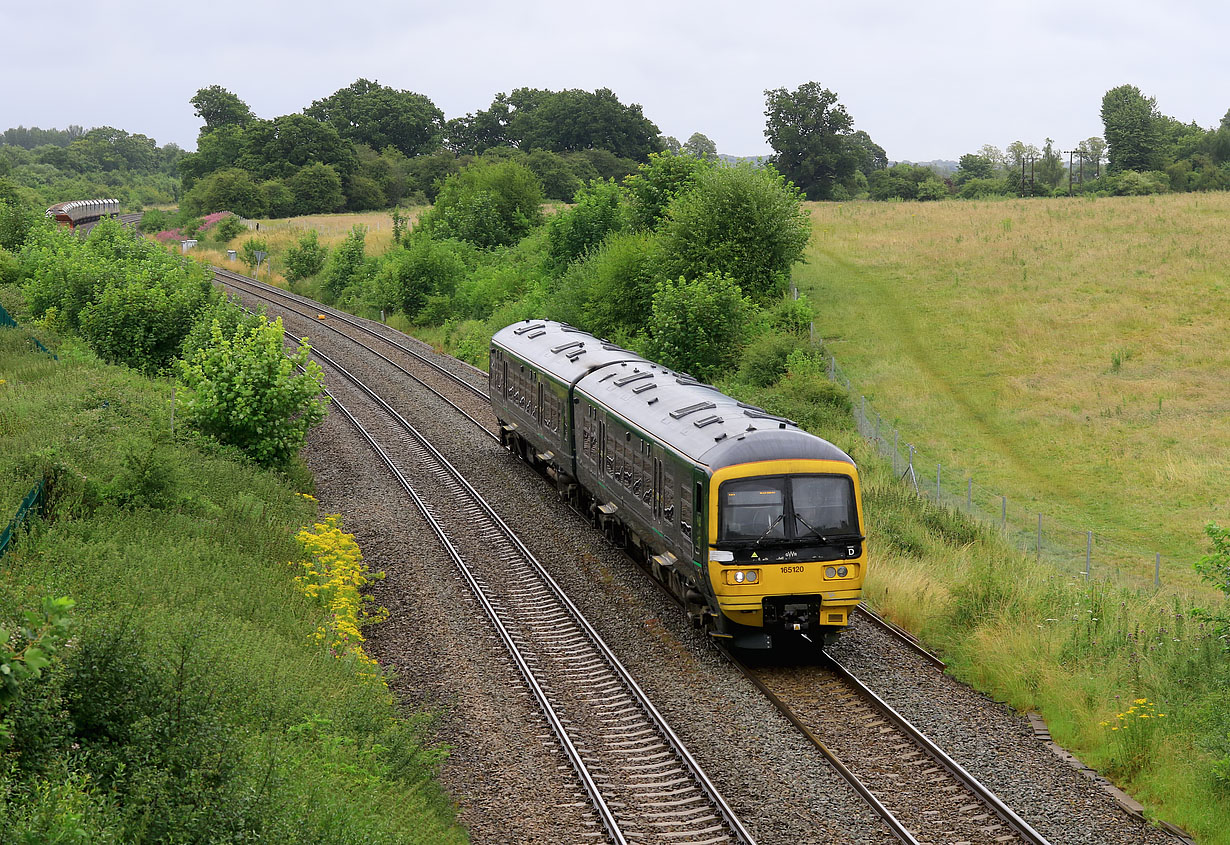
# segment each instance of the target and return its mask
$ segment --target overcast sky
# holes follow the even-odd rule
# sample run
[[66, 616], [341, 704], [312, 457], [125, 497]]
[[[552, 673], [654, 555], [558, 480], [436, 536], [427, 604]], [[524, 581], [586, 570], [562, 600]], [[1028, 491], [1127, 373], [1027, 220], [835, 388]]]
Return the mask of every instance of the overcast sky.
[[215, 0], [200, 2], [31, 3], [0, 0], [0, 130], [18, 125], [49, 127], [110, 125], [194, 150], [200, 122], [188, 100], [200, 87], [218, 83], [239, 95], [263, 118], [295, 112], [361, 77], [427, 95], [449, 118], [488, 107], [495, 93], [523, 86], [553, 89], [610, 87], [624, 103], [638, 103], [663, 133], [685, 140], [697, 130], [712, 138], [722, 153], [752, 155], [771, 153], [764, 136], [764, 90], [817, 82], [835, 92], [855, 121], [895, 160], [954, 159], [987, 143], [1002, 147], [1016, 139], [1039, 145], [1050, 136], [1062, 150], [1101, 132], [1100, 99], [1110, 87], [1131, 82], [1156, 99], [1162, 114], [1214, 126], [1230, 106], [1230, 4], [1208, 0], [1050, 2], [850, 0], [841, 3], [797, 0], [680, 2], [545, 0], [390, 2]]

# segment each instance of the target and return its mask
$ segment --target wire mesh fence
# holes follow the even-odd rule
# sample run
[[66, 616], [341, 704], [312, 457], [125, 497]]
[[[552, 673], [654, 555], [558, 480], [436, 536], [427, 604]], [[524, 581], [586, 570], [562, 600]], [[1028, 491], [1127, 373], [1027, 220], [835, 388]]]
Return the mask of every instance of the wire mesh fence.
[[851, 399], [859, 433], [885, 458], [891, 462], [894, 475], [918, 494], [938, 504], [964, 512], [1002, 534], [1020, 550], [1067, 573], [1088, 578], [1103, 578], [1140, 583], [1142, 571], [1152, 571], [1152, 578], [1144, 576], [1144, 582], [1160, 588], [1162, 581], [1162, 558], [1160, 552], [1140, 548], [1106, 532], [1080, 528], [1013, 501], [1003, 494], [978, 484], [972, 476], [958, 467], [948, 466], [920, 452], [899, 428], [886, 422], [857, 390], [833, 356], [827, 357], [827, 377], [844, 388]]

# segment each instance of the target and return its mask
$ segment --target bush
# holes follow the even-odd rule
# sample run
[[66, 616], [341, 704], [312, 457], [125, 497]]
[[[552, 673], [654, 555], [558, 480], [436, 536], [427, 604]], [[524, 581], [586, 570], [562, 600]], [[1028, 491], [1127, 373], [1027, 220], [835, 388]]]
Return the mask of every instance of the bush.
[[0, 285], [5, 285], [17, 282], [21, 276], [21, 264], [17, 257], [3, 247], [0, 247]]
[[[240, 257], [242, 262], [251, 270], [267, 257], [268, 251], [268, 243], [264, 238], [252, 237], [243, 242], [240, 252]], [[257, 252], [266, 254], [258, 257]]]
[[435, 236], [442, 239], [453, 237], [468, 241], [482, 248], [514, 244], [541, 223], [542, 188], [533, 172], [515, 161], [490, 161], [480, 160], [468, 166], [445, 180], [431, 210], [420, 219], [420, 225]]
[[366, 258], [365, 251], [366, 227], [356, 224], [340, 245], [334, 249], [325, 269], [323, 292], [329, 297], [329, 301], [336, 302], [348, 287], [360, 288], [372, 269]]
[[671, 276], [695, 279], [709, 273], [734, 277], [754, 301], [761, 302], [784, 290], [791, 266], [802, 258], [811, 233], [810, 215], [802, 206], [803, 194], [770, 167], [739, 166], [707, 169], [699, 175], [694, 189], [676, 198], [670, 205], [662, 229], [666, 269]]
[[291, 284], [315, 276], [323, 270], [328, 256], [328, 249], [320, 244], [317, 231], [313, 229], [306, 232], [299, 240], [296, 246], [290, 247], [285, 254], [286, 277]]
[[732, 277], [715, 273], [709, 273], [694, 280], [681, 279], [659, 283], [653, 297], [647, 352], [650, 357], [676, 370], [686, 371], [703, 380], [710, 380], [723, 373], [738, 356], [743, 331], [753, 307]]
[[788, 360], [791, 353], [803, 347], [804, 341], [794, 334], [782, 334], [775, 332], [768, 332], [758, 337], [749, 344], [743, 355], [743, 359], [739, 371], [739, 379], [756, 387], [767, 387], [776, 383], [785, 375], [788, 369]]
[[542, 186], [544, 196], [549, 199], [554, 199], [572, 203], [575, 195], [584, 183], [576, 174], [567, 159], [557, 153], [546, 150], [534, 150], [525, 158], [525, 164], [532, 170]]
[[560, 282], [553, 306], [557, 310], [551, 316], [581, 326], [601, 336], [638, 334], [644, 330], [657, 284], [662, 281], [660, 251], [656, 237], [649, 232], [625, 233], [611, 235], [584, 259], [573, 264]]
[[[180, 374], [191, 395], [187, 402], [187, 418], [197, 429], [227, 444], [237, 446], [262, 465], [285, 466], [303, 445], [308, 430], [324, 418], [327, 400], [320, 397], [324, 389], [319, 365], [309, 359], [310, 347], [304, 342], [294, 354], [286, 355], [283, 346], [283, 327], [280, 319], [252, 329], [241, 325], [232, 336], [223, 335], [220, 323], [214, 322], [211, 331], [212, 343], [181, 364]], [[304, 367], [305, 373], [295, 376], [295, 366]]]
[[231, 214], [220, 219], [213, 229], [212, 236], [219, 244], [225, 244], [247, 232], [248, 228], [238, 216]]
[[627, 224], [627, 217], [623, 201], [623, 192], [614, 182], [600, 180], [592, 183], [577, 193], [575, 207], [558, 213], [548, 221], [547, 255], [553, 265], [561, 268], [581, 257], [599, 245], [611, 234], [623, 230]]
[[97, 300], [83, 308], [79, 315], [80, 333], [93, 350], [108, 362], [119, 363], [150, 373], [169, 365], [176, 355], [198, 312], [208, 301], [211, 291], [193, 286], [169, 287], [133, 279], [124, 284], [108, 287]]
[[0, 200], [0, 248], [13, 252], [18, 251], [26, 239], [30, 231], [38, 223], [38, 217], [34, 211], [20, 204], [8, 202]]
[[[386, 254], [374, 276], [370, 288], [369, 301], [374, 307], [389, 311], [397, 309], [413, 318], [421, 311], [430, 296], [450, 297], [459, 283], [465, 279], [468, 271], [462, 255], [464, 248], [458, 241], [440, 241], [423, 236], [410, 238], [406, 247]], [[437, 305], [435, 310], [440, 312], [441, 306]]]
[[165, 211], [152, 209], [144, 212], [138, 225], [138, 230], [143, 233], [152, 234], [170, 229], [175, 225], [175, 216]]
[[656, 228], [664, 217], [667, 208], [676, 198], [692, 189], [700, 175], [712, 166], [708, 161], [694, 156], [677, 153], [650, 153], [648, 163], [641, 165], [634, 174], [627, 177], [623, 183], [631, 199], [631, 218], [635, 227], [646, 230]]

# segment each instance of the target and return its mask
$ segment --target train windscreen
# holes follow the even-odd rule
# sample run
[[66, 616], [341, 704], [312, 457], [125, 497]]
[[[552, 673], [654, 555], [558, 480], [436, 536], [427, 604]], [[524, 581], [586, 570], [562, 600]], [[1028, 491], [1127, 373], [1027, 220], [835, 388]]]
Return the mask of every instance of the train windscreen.
[[723, 483], [720, 490], [721, 503], [719, 541], [738, 542], [803, 541], [822, 542], [859, 532], [859, 528], [852, 479], [839, 475], [795, 475], [737, 479]]

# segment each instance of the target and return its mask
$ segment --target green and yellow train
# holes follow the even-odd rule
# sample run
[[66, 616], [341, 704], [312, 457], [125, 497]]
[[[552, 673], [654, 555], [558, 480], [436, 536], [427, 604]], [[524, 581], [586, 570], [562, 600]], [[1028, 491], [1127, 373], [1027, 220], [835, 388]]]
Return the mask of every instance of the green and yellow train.
[[805, 432], [792, 422], [739, 402], [710, 386], [559, 322], [536, 320], [511, 325], [495, 334], [490, 347], [489, 393], [504, 445], [553, 479], [561, 494], [614, 542], [625, 546], [682, 601], [692, 622], [740, 649], [769, 649], [802, 639], [818, 643], [844, 629], [861, 595], [867, 560], [858, 472], [851, 458], [831, 443]]

